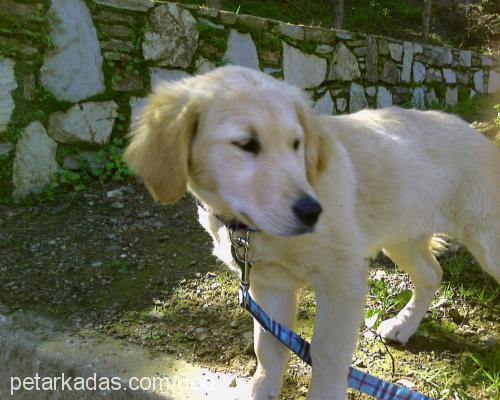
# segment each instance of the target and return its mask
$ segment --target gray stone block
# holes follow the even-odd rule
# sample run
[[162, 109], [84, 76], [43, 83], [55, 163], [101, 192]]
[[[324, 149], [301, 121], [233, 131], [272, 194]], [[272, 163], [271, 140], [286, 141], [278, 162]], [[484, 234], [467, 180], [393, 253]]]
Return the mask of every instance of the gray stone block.
[[325, 80], [327, 67], [327, 63], [325, 59], [316, 56], [303, 53], [298, 49], [283, 42], [283, 67], [284, 79], [285, 81], [302, 88], [310, 88], [318, 86]]
[[155, 8], [150, 16], [149, 21], [151, 27], [151, 31], [145, 32], [142, 47], [143, 55], [146, 60], [152, 60], [157, 62], [161, 66], [171, 66], [185, 68], [189, 66], [197, 49], [199, 36], [196, 21], [190, 12], [173, 3], [161, 4]]
[[89, 10], [82, 0], [53, 0], [50, 10], [56, 17], [51, 26], [50, 36], [55, 46], [46, 53], [41, 71], [41, 80], [44, 86], [60, 100], [64, 100], [76, 102], [101, 92], [104, 90], [104, 76], [102, 70], [102, 58], [95, 28], [92, 23], [92, 19]]
[[259, 61], [255, 44], [254, 43], [250, 34], [246, 33], [240, 33], [235, 30], [231, 30], [228, 41], [228, 46], [224, 58], [232, 64], [243, 66], [254, 69], [259, 70]]
[[52, 177], [58, 171], [59, 167], [55, 159], [57, 147], [57, 145], [48, 135], [43, 125], [39, 121], [34, 121], [23, 130], [21, 136], [16, 145], [16, 152], [13, 167], [13, 178], [14, 190], [13, 195], [15, 199], [20, 199], [32, 193], [37, 194], [41, 192], [43, 188], [49, 184]]
[[10, 121], [13, 112], [15, 108], [15, 104], [11, 94], [18, 86], [15, 77], [14, 71], [15, 63], [12, 59], [6, 58], [0, 61], [0, 132], [4, 131], [7, 127]]

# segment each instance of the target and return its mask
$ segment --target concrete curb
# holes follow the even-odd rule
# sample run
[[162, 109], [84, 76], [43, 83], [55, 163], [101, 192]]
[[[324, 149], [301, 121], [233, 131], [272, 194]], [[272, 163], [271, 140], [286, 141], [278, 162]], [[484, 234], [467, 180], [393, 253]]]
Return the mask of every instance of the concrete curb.
[[[213, 372], [167, 355], [153, 356], [147, 349], [97, 333], [69, 326], [32, 313], [24, 312], [9, 313], [3, 306], [0, 310], [0, 398], [57, 400], [116, 399], [180, 400], [244, 400], [250, 398], [249, 386], [246, 380], [231, 374]], [[11, 389], [17, 387], [26, 376], [25, 389], [20, 389], [11, 396]], [[121, 390], [113, 390], [119, 385]], [[133, 390], [142, 386], [142, 390]], [[66, 386], [61, 382], [66, 379]]]

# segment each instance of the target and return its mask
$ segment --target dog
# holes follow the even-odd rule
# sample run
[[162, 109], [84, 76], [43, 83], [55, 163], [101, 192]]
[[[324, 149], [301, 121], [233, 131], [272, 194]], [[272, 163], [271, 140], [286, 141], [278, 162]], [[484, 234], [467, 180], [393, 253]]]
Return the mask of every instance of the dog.
[[[213, 238], [215, 255], [233, 269], [237, 267], [231, 255], [227, 224], [235, 221], [257, 230], [251, 234], [251, 296], [278, 322], [293, 328], [297, 313], [296, 294], [298, 288], [307, 284], [315, 290], [317, 306], [311, 353], [313, 363], [312, 378], [307, 398], [311, 400], [345, 399], [348, 370], [356, 344], [367, 292], [367, 261], [382, 249], [403, 270], [409, 274], [415, 287], [412, 298], [397, 316], [381, 323], [378, 331], [383, 338], [405, 343], [416, 330], [428, 307], [442, 276], [442, 271], [432, 252], [434, 234], [443, 233], [455, 237], [468, 248], [486, 272], [500, 282], [500, 152], [494, 145], [456, 116], [434, 111], [406, 110], [394, 107], [377, 110], [366, 109], [350, 115], [316, 116], [304, 91], [260, 72], [237, 66], [225, 66], [203, 75], [160, 84], [153, 91], [139, 117], [124, 156], [132, 171], [141, 177], [156, 200], [163, 203], [175, 203], [188, 189], [202, 205], [198, 210], [200, 222]], [[255, 322], [254, 344], [258, 365], [252, 381], [252, 400], [274, 399], [279, 396], [289, 352]]]

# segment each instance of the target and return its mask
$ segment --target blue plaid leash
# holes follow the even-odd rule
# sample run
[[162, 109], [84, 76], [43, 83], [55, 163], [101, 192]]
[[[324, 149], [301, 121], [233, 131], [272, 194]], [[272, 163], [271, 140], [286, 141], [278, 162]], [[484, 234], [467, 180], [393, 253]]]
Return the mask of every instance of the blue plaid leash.
[[[234, 259], [241, 269], [241, 277], [239, 293], [239, 304], [251, 314], [267, 332], [271, 333], [274, 337], [293, 352], [308, 365], [312, 366], [312, 361], [310, 353], [310, 344], [299, 335], [272, 319], [253, 299], [249, 293], [249, 272], [252, 265], [249, 259], [249, 240], [250, 230], [239, 227], [229, 226], [229, 234], [231, 242], [231, 250]], [[401, 386], [388, 382], [350, 366], [348, 376], [348, 386], [351, 388], [380, 400], [434, 400], [424, 395]], [[236, 231], [243, 231], [245, 236], [237, 236]]]

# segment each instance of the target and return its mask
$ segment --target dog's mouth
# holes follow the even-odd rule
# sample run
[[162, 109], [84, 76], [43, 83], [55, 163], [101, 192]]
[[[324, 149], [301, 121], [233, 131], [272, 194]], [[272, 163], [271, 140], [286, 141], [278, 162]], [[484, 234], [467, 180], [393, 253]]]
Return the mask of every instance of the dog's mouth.
[[257, 231], [261, 230], [246, 213], [242, 212], [241, 211], [241, 215], [239, 218], [235, 218], [233, 219], [232, 224], [237, 225], [244, 225], [253, 230]]
[[258, 225], [254, 221], [249, 215], [244, 212], [240, 212], [240, 219], [234, 219], [234, 225], [240, 225], [242, 224], [255, 231], [261, 231], [269, 234], [275, 236], [288, 237], [297, 236], [305, 234], [312, 233], [315, 231], [315, 226], [310, 227], [302, 224], [298, 224], [298, 226], [288, 226], [285, 228], [280, 228], [273, 226], [266, 227]]

